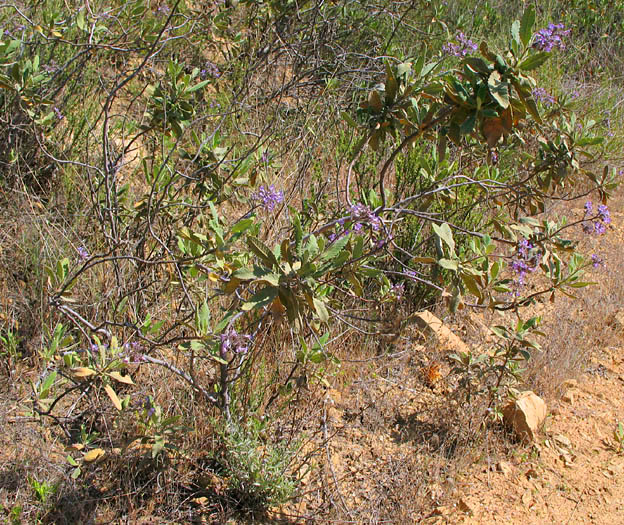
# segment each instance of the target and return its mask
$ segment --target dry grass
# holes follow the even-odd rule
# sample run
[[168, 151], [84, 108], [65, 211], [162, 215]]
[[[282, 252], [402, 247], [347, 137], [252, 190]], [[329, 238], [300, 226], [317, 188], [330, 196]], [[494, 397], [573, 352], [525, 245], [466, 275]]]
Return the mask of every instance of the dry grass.
[[[498, 423], [483, 424], [488, 400], [478, 397], [467, 402], [448, 361], [448, 351], [412, 327], [399, 335], [396, 321], [412, 313], [413, 305], [382, 306], [372, 309], [379, 320], [367, 333], [347, 328], [325, 348], [341, 365], [327, 361], [321, 367], [297, 365], [298, 337], [276, 315], [258, 335], [251, 363], [255, 371], [233, 391], [243, 416], [260, 426], [251, 449], [255, 457], [268, 458], [276, 447], [290, 443], [294, 451], [280, 478], [299, 482], [287, 504], [267, 508], [233, 481], [234, 461], [231, 450], [241, 443], [226, 444], [218, 410], [204, 402], [188, 384], [163, 369], [139, 364], [127, 367], [136, 387], [117, 386], [119, 395], [130, 395], [130, 409], [118, 415], [100, 385], [83, 396], [69, 397], [58, 404], [59, 413], [80, 415], [65, 419], [31, 417], [31, 385], [47, 375], [47, 366], [39, 356], [58, 320], [68, 321], [48, 307], [48, 287], [42, 267], [68, 255], [76, 268], [76, 248], [96, 237], [86, 211], [91, 198], [87, 174], [67, 173], [68, 181], [45, 172], [48, 195], [33, 186], [12, 193], [2, 192], [0, 243], [0, 330], [16, 332], [21, 356], [13, 356], [0, 377], [0, 420], [8, 422], [0, 439], [0, 499], [5, 515], [18, 506], [25, 523], [227, 523], [259, 522], [318, 523], [408, 523], [424, 519], [453, 498], [468, 464], [492, 461], [515, 446]], [[305, 148], [325, 122], [336, 122], [335, 108], [329, 103], [320, 110], [311, 101], [320, 89], [308, 77], [290, 69], [287, 58], [270, 56], [250, 70], [254, 101], [271, 96], [244, 124], [257, 131], [274, 118], [280, 123], [279, 133], [265, 139], [282, 163], [263, 174], [269, 183], [277, 180], [287, 192], [287, 203], [300, 209], [302, 197], [311, 192], [319, 197], [314, 205], [323, 206], [322, 190], [335, 182], [338, 193], [344, 189], [345, 160], [334, 156], [334, 145], [323, 142], [313, 150]], [[580, 292], [578, 300], [559, 299], [554, 305], [541, 305], [534, 311], [545, 313], [543, 350], [530, 361], [525, 385], [552, 400], [562, 382], [582, 371], [593, 348], [610, 345], [613, 336], [592, 320], [611, 318], [623, 302], [621, 239], [607, 237], [582, 241], [587, 252], [598, 251], [608, 266], [592, 272], [599, 285]], [[177, 277], [172, 266], [137, 267], [134, 263], [114, 261], [89, 270], [72, 293], [86, 319], [101, 321], [114, 302], [129, 293], [128, 317], [116, 319], [119, 339], [130, 341], [147, 312], [173, 330], [171, 337], [184, 337], [185, 326], [177, 322], [190, 311], [183, 292], [171, 284]], [[141, 406], [150, 395], [166, 416], [181, 415], [180, 428], [167, 437], [172, 449], [154, 459], [151, 455], [154, 432], [139, 444]], [[430, 305], [470, 344], [483, 350], [492, 344], [486, 325], [501, 322], [498, 316], [465, 312], [447, 317], [444, 305]], [[106, 455], [73, 479], [66, 455], [81, 456], [67, 447], [79, 441], [81, 428], [99, 435], [93, 445], [106, 449]], [[131, 182], [130, 204], [149, 193], [150, 187], [134, 179], [138, 151], [146, 157], [159, 147], [138, 141], [119, 178]], [[175, 342], [154, 347], [154, 356], [165, 358], [174, 366], [191, 368], [189, 356], [178, 350]], [[194, 371], [210, 389], [216, 380], [216, 365], [208, 359], [194, 362]], [[130, 107], [138, 121], [142, 115], [130, 92], [121, 92], [113, 107], [116, 115]], [[266, 229], [270, 241], [276, 240], [289, 225], [285, 209]], [[38, 499], [29, 478], [58, 487], [45, 503]], [[431, 382], [425, 374], [430, 366], [440, 367], [441, 380]], [[174, 237], [166, 223], [154, 223], [155, 234]], [[158, 243], [147, 240], [140, 255], [157, 253]], [[224, 205], [226, 215], [240, 216], [244, 207]], [[216, 300], [210, 305], [215, 315], [228, 303]], [[92, 251], [106, 251], [102, 238], [91, 245]], [[130, 291], [147, 282], [152, 287], [139, 295]], [[322, 88], [323, 95], [344, 103], [342, 97]], [[254, 141], [245, 137], [238, 146], [242, 149]], [[581, 90], [596, 93], [596, 86], [584, 85]], [[209, 285], [198, 292], [208, 295]], [[619, 197], [614, 209], [622, 209]]]

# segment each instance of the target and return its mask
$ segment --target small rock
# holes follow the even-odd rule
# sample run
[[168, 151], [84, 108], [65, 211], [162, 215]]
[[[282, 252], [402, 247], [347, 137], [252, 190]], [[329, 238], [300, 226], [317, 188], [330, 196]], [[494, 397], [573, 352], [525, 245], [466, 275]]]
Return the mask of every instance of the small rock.
[[533, 502], [533, 497], [530, 490], [526, 490], [521, 499], [523, 504], [527, 507], [531, 506]]
[[620, 310], [614, 315], [612, 323], [611, 323], [614, 328], [618, 331], [624, 331], [624, 310]]
[[458, 508], [460, 511], [470, 515], [474, 515], [477, 508], [476, 502], [469, 501], [465, 498], [460, 498], [458, 502]]
[[509, 462], [505, 461], [499, 461], [497, 465], [497, 470], [503, 474], [505, 476], [507, 476], [511, 474], [513, 470], [513, 466]]
[[563, 446], [567, 448], [572, 448], [572, 444], [569, 438], [566, 436], [562, 434], [558, 434], [554, 436], [553, 437], [554, 441]]
[[525, 391], [515, 400], [506, 405], [503, 410], [503, 415], [505, 423], [512, 428], [518, 438], [525, 441], [534, 441], [540, 426], [546, 417], [547, 411], [545, 402], [538, 396], [531, 391]]
[[538, 471], [533, 468], [531, 468], [525, 472], [525, 475], [528, 481], [529, 480], [539, 477]]
[[573, 405], [575, 401], [575, 391], [571, 389], [570, 389], [566, 391], [562, 397], [562, 400], [567, 403]]
[[450, 350], [456, 351], [467, 352], [471, 349], [438, 318], [430, 312], [426, 310], [416, 315], [415, 320], [420, 329], [434, 336], [440, 345], [445, 346]]

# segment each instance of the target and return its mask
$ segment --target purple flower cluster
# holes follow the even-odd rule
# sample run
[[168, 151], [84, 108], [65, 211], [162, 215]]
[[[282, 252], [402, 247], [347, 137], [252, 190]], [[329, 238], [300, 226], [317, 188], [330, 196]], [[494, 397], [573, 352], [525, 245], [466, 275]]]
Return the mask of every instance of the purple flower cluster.
[[146, 396], [142, 405], [142, 409], [146, 410], [146, 415], [148, 419], [152, 417], [154, 415], [155, 411], [155, 407], [150, 396]]
[[548, 107], [552, 106], [555, 102], [555, 97], [551, 95], [543, 88], [535, 88], [532, 92], [532, 96], [536, 102], [541, 102], [544, 106]]
[[250, 335], [240, 334], [233, 328], [229, 328], [220, 336], [221, 342], [221, 353], [224, 354], [229, 351], [239, 354], [244, 354], [248, 352], [251, 340], [252, 339]]
[[54, 60], [49, 60], [51, 61], [47, 64], [42, 64], [41, 68], [48, 73], [53, 73], [58, 70], [58, 66]]
[[200, 77], [203, 81], [206, 77], [218, 78], [222, 75], [217, 65], [210, 61], [206, 61], [204, 68], [200, 71]]
[[606, 233], [606, 225], [611, 223], [610, 213], [606, 205], [598, 205], [597, 211], [595, 216], [592, 201], [587, 201], [584, 208], [585, 212], [583, 230], [586, 234], [595, 234], [600, 235]]
[[351, 206], [350, 209], [351, 220], [354, 222], [353, 226], [353, 230], [357, 232], [361, 231], [363, 224], [369, 224], [374, 231], [379, 231], [381, 228], [381, 219], [367, 206], [361, 203], [358, 203]]
[[277, 191], [274, 185], [269, 186], [268, 188], [263, 185], [258, 188], [258, 189], [254, 195], [252, 196], [252, 200], [259, 202], [260, 204], [265, 210], [270, 212], [273, 211], [276, 205], [283, 202], [284, 198], [284, 194], [283, 191]]
[[601, 257], [596, 254], [591, 255], [592, 265], [595, 268], [603, 267], [605, 266], [604, 261]]
[[569, 34], [571, 30], [565, 30], [565, 26], [562, 24], [555, 24], [551, 23], [545, 28], [534, 34], [533, 47], [541, 51], [545, 51], [549, 52], [556, 48], [564, 51], [565, 47], [563, 38]]
[[140, 343], [135, 341], [131, 343], [125, 343], [122, 348], [122, 354], [121, 352], [122, 361], [127, 364], [138, 364], [146, 362], [143, 352], [144, 348]]
[[609, 137], [613, 137], [614, 133], [612, 129], [612, 123], [609, 110], [606, 110], [603, 112], [605, 116], [603, 123], [607, 130], [606, 135]]
[[442, 50], [445, 54], [461, 57], [468, 55], [466, 54], [477, 52], [478, 46], [464, 35], [462, 32], [459, 32], [455, 39], [458, 43], [449, 42], [443, 45]]
[[61, 112], [58, 107], [54, 107], [54, 112], [58, 120], [63, 120], [64, 116]]
[[87, 250], [82, 246], [77, 249], [78, 255], [81, 261], [86, 261], [90, 256]]
[[[330, 234], [328, 238], [332, 242], [352, 231], [355, 233], [361, 233], [366, 225], [369, 225], [374, 232], [380, 232], [382, 225], [381, 219], [367, 206], [361, 203], [357, 203], [352, 205], [349, 209], [349, 216], [341, 218], [338, 222], [339, 226], [344, 228], [345, 224], [349, 222], [352, 223], [351, 228], [346, 228], [341, 231], [342, 232]], [[384, 242], [379, 247], [383, 246]]]
[[391, 288], [389, 292], [392, 295], [397, 299], [395, 300], [401, 300], [405, 292], [405, 288], [404, 283], [397, 283], [399, 284], [394, 284]]
[[539, 251], [531, 242], [526, 239], [522, 239], [518, 244], [516, 248], [516, 252], [513, 257], [510, 266], [512, 271], [516, 276], [515, 283], [517, 287], [524, 286], [526, 275], [535, 271], [539, 265], [540, 255]]

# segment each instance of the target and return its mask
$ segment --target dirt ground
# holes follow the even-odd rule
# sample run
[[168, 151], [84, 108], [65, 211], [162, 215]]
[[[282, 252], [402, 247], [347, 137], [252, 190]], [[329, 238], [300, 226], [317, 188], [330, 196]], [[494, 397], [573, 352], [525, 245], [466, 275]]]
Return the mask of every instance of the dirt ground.
[[[624, 524], [624, 433], [620, 444], [613, 433], [624, 414], [624, 313], [618, 322], [616, 313], [622, 308], [619, 278], [624, 268], [624, 258], [619, 254], [624, 241], [624, 199], [620, 196], [610, 204], [613, 221], [606, 237], [585, 239], [589, 253], [595, 250], [608, 261], [606, 266], [589, 272], [597, 283], [587, 297], [568, 311], [566, 302], [538, 305], [535, 312], [555, 316], [555, 344], [562, 347], [556, 358], [563, 365], [548, 363], [552, 370], [539, 372], [538, 383], [553, 382], [543, 388], [549, 411], [538, 439], [532, 444], [517, 443], [500, 429], [485, 438], [487, 444], [471, 447], [470, 439], [480, 437], [477, 428], [459, 432], [453, 425], [466, 425], [471, 416], [465, 412], [457, 419], [457, 403], [444, 379], [449, 371], [444, 352], [432, 353], [432, 346], [410, 345], [404, 356], [398, 348], [396, 360], [382, 375], [372, 375], [369, 380], [356, 381], [347, 388], [327, 391], [323, 424], [332, 437], [326, 448], [326, 484], [333, 487], [331, 502], [343, 512], [339, 522], [362, 523], [493, 524]], [[470, 314], [461, 321], [471, 325], [473, 334], [472, 347], [486, 347], [486, 320]], [[295, 522], [314, 523], [303, 518], [315, 514], [314, 498], [310, 496], [293, 513]], [[425, 373], [433, 363], [440, 367], [440, 383], [429, 384]], [[461, 325], [454, 327], [457, 334], [470, 338]], [[565, 362], [579, 353], [575, 367]], [[475, 326], [481, 339], [474, 343]]]
[[431, 523], [454, 523], [477, 524], [501, 523], [526, 524], [624, 524], [624, 455], [617, 453], [619, 445], [614, 438], [615, 422], [621, 418], [624, 404], [624, 348], [598, 349], [587, 370], [578, 381], [570, 381], [562, 398], [550, 408], [544, 431], [537, 443], [530, 448], [517, 451], [512, 460], [497, 464], [473, 466], [464, 478], [471, 480], [462, 486], [462, 494], [454, 508], [439, 509], [441, 513], [449, 512]]
[[[268, 523], [297, 523], [490, 524], [624, 524], [624, 435], [621, 444], [613, 437], [618, 421], [624, 421], [624, 312], [619, 322], [617, 312], [623, 311], [624, 231], [624, 197], [620, 196], [610, 204], [613, 221], [606, 236], [587, 240], [589, 253], [595, 250], [605, 257], [606, 267], [592, 271], [596, 283], [578, 301], [539, 305], [538, 309], [549, 310], [547, 318], [555, 319], [554, 346], [560, 349], [533, 387], [548, 403], [548, 416], [535, 444], [525, 445], [513, 441], [502, 428], [481, 429], [482, 406], [476, 405], [473, 414], [454, 393], [449, 377], [448, 351], [408, 333], [388, 354], [343, 363], [343, 373], [319, 399], [318, 391], [309, 393], [319, 416], [309, 414], [314, 427], [309, 429], [314, 471], [302, 479], [302, 498], [269, 514]], [[67, 453], [58, 434], [24, 416], [23, 408], [29, 397], [28, 382], [30, 372], [26, 367], [18, 376], [0, 381], [0, 446], [0, 501], [7, 512], [13, 505], [33, 497], [26, 478], [53, 479], [68, 476]], [[100, 505], [105, 489], [97, 484], [58, 496], [70, 503], [63, 507], [63, 520], [48, 519], [47, 523], [173, 523], [155, 515], [155, 509], [136, 508], [126, 514], [137, 519], [109, 520]], [[455, 333], [474, 348], [487, 348], [489, 320], [472, 314], [457, 318], [452, 326]], [[566, 364], [562, 356], [576, 356], [577, 365]], [[201, 523], [220, 523], [210, 518], [199, 517]], [[33, 509], [24, 523], [37, 516]]]

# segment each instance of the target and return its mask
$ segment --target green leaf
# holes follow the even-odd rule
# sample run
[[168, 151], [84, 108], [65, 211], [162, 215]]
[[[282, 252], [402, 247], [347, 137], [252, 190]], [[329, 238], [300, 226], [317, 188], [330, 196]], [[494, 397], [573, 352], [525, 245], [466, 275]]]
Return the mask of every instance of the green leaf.
[[41, 399], [45, 399], [57, 376], [57, 371], [52, 371], [46, 378], [43, 382], [40, 389], [39, 398]]
[[477, 72], [489, 75], [490, 69], [484, 60], [478, 57], [469, 56], [464, 59], [463, 62], [464, 63]]
[[521, 20], [520, 25], [519, 35], [522, 42], [524, 46], [528, 45], [532, 37], [533, 33], [533, 28], [535, 20], [535, 12], [534, 7], [531, 3], [524, 12]]
[[386, 61], [386, 79], [385, 86], [386, 104], [392, 104], [394, 101], [397, 93], [398, 87], [397, 81], [394, 75], [390, 64]]
[[341, 114], [342, 117], [348, 125], [354, 128], [357, 128], [358, 126], [357, 122], [353, 119], [349, 113], [345, 111], [344, 110]]
[[516, 20], [512, 23], [511, 30], [511, 34], [513, 39], [517, 44], [519, 47], [521, 43], [520, 31], [521, 25], [520, 21]]
[[257, 279], [258, 282], [264, 282], [273, 286], [279, 286], [280, 282], [280, 277], [282, 277], [278, 274], [272, 273], [266, 273], [266, 274], [262, 276], [263, 277]]
[[492, 332], [499, 337], [508, 339], [510, 337], [507, 328], [506, 328], [502, 326], [499, 325], [491, 327]]
[[443, 225], [431, 224], [434, 231], [439, 238], [446, 243], [449, 248], [451, 253], [454, 253], [455, 248], [455, 244], [450, 226], [446, 223], [441, 224]]
[[523, 104], [531, 115], [538, 123], [543, 123], [536, 104], [533, 98], [531, 93], [522, 88], [522, 87], [517, 81], [513, 81], [514, 87]]
[[297, 256], [301, 258], [302, 254], [302, 250], [301, 250], [303, 235], [303, 231], [299, 215], [296, 211], [292, 214], [294, 219], [292, 220], [294, 229], [295, 243], [295, 251]]
[[518, 65], [518, 68], [525, 71], [530, 71], [539, 67], [550, 57], [551, 53], [543, 51], [532, 54]]
[[81, 31], [85, 31], [86, 25], [84, 13], [83, 11], [80, 11], [77, 16], [76, 20], [76, 24]]
[[598, 284], [594, 282], [575, 282], [567, 285], [573, 288], [582, 288], [591, 285]]
[[490, 276], [492, 280], [495, 280], [498, 275], [501, 268], [501, 264], [498, 260], [492, 264], [492, 266], [490, 272]]
[[250, 228], [253, 224], [253, 219], [251, 218], [247, 218], [249, 219], [244, 219], [240, 221], [233, 226], [231, 230], [231, 234], [235, 234], [244, 232], [245, 231]]
[[600, 144], [604, 141], [604, 137], [587, 137], [589, 138], [584, 138], [577, 141], [577, 145], [579, 146], [596, 145]]
[[232, 277], [241, 281], [256, 280], [260, 281], [265, 280], [268, 282], [276, 281], [275, 285], [276, 287], [279, 281], [279, 275], [273, 273], [271, 270], [257, 266], [255, 265], [253, 269], [245, 268], [240, 269], [233, 273]]
[[[397, 65], [397, 73], [400, 77], [409, 75], [412, 70], [412, 64], [409, 62], [405, 62]], [[424, 64], [425, 55], [422, 54], [417, 61], [414, 70], [415, 76], [419, 76]]]
[[266, 265], [270, 267], [279, 267], [279, 263], [277, 259], [271, 250], [263, 243], [258, 239], [254, 237], [248, 236], [247, 239], [247, 243], [250, 249], [255, 255], [259, 257], [262, 262]]
[[467, 135], [471, 133], [474, 129], [476, 122], [477, 113], [471, 113], [461, 125], [460, 128], [460, 132], [465, 135]]
[[509, 85], [507, 82], [501, 81], [501, 74], [497, 71], [493, 71], [490, 75], [488, 81], [489, 90], [491, 95], [498, 103], [504, 110], [510, 105], [509, 96]]
[[453, 271], [457, 271], [459, 267], [458, 261], [454, 260], [446, 259], [441, 259], [437, 261], [440, 266], [445, 269]]
[[319, 249], [317, 237], [313, 234], [311, 234], [306, 245], [305, 251], [309, 253], [309, 258], [311, 259], [315, 258], [318, 254], [319, 253]]
[[478, 286], [477, 286], [475, 278], [473, 276], [462, 274], [461, 277], [465, 285], [472, 294], [478, 298], [481, 298], [482, 296], [481, 292]]
[[325, 304], [321, 299], [313, 298], [314, 307], [319, 318], [322, 322], [327, 323], [329, 319], [329, 314]]
[[332, 244], [322, 255], [320, 260], [326, 261], [334, 258], [341, 252], [348, 242], [350, 238], [350, 234], [348, 234], [339, 239]]
[[205, 80], [185, 90], [186, 93], [191, 93], [201, 89], [207, 85], [210, 81], [209, 80]]
[[201, 307], [197, 310], [196, 315], [196, 327], [198, 332], [202, 335], [207, 335], [210, 321], [210, 311], [206, 302], [204, 301]]
[[271, 286], [267, 286], [261, 290], [256, 293], [249, 301], [244, 303], [242, 307], [242, 311], [251, 311], [249, 310], [260, 308], [267, 305], [273, 301], [278, 295], [279, 289], [275, 287]]

